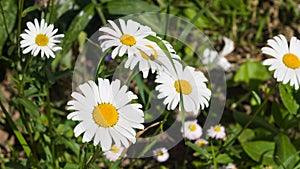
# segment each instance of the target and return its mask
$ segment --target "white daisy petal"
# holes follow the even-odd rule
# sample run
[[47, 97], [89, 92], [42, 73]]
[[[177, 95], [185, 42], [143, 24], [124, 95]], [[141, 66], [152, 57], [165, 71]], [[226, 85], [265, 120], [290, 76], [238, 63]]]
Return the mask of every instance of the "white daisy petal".
[[300, 42], [296, 37], [292, 37], [290, 40], [290, 45], [288, 45], [288, 43], [286, 39], [283, 35], [279, 35], [274, 37], [274, 39], [269, 39], [267, 44], [271, 47], [263, 47], [262, 50], [263, 53], [271, 56], [274, 58], [271, 58], [267, 59], [262, 62], [264, 66], [265, 65], [270, 66], [269, 69], [270, 71], [274, 70], [274, 79], [275, 77], [278, 82], [283, 82], [283, 84], [287, 84], [288, 82], [292, 87], [293, 85], [296, 90], [300, 87], [299, 86], [300, 83], [298, 78], [300, 75], [300, 52], [299, 45], [300, 47]]
[[208, 136], [212, 138], [219, 139], [224, 139], [226, 136], [225, 129], [222, 125], [218, 124], [220, 125], [211, 126], [207, 131]]
[[154, 158], [159, 162], [163, 162], [167, 161], [170, 155], [169, 156], [168, 150], [164, 147], [160, 147], [162, 148], [158, 148], [154, 150], [153, 151]]
[[114, 59], [118, 54], [118, 56], [122, 56], [125, 54], [127, 54], [129, 58], [135, 55], [136, 51], [139, 52], [138, 47], [143, 44], [145, 40], [144, 37], [155, 34], [150, 28], [145, 28], [137, 22], [131, 20], [125, 21], [123, 19], [119, 19], [120, 26], [116, 26], [118, 25], [116, 23], [112, 21], [108, 21], [112, 28], [108, 27], [103, 27], [99, 29], [99, 31], [105, 33], [98, 38], [100, 45], [103, 51], [107, 50], [108, 48], [115, 47], [113, 50], [112, 55], [112, 59]]
[[55, 46], [53, 44], [61, 43], [60, 42], [57, 38], [61, 38], [65, 36], [63, 34], [55, 35], [54, 34], [59, 30], [55, 29], [53, 32], [54, 25], [53, 27], [53, 24], [48, 25], [43, 18], [40, 23], [39, 23], [37, 19], [35, 17], [34, 22], [27, 22], [26, 24], [28, 29], [24, 29], [26, 33], [23, 33], [20, 35], [23, 40], [21, 42], [21, 48], [25, 48], [23, 51], [24, 55], [30, 52], [33, 56], [37, 56], [41, 51], [41, 56], [42, 58], [45, 54], [48, 59], [50, 56], [55, 59], [55, 56], [53, 52], [57, 51], [62, 48], [53, 47]]
[[109, 151], [113, 143], [118, 146], [122, 145], [127, 148], [130, 142], [135, 143], [136, 139], [135, 137], [136, 133], [133, 128], [144, 129], [144, 125], [140, 124], [144, 122], [144, 114], [141, 109], [143, 105], [136, 103], [131, 104], [131, 100], [138, 97], [130, 91], [128, 91], [128, 86], [121, 86], [120, 80], [116, 80], [110, 83], [108, 79], [98, 78], [98, 85], [93, 81], [89, 81], [79, 86], [81, 93], [77, 92], [74, 92], [70, 95], [75, 99], [68, 101], [68, 110], [73, 110], [73, 113], [68, 114], [67, 118], [76, 121], [81, 121], [74, 129], [75, 136], [77, 137], [83, 133], [82, 142], [88, 142], [92, 141], [95, 146], [99, 144], [102, 148], [103, 151]]
[[[184, 110], [188, 112], [194, 112], [195, 114], [200, 110], [196, 110], [199, 108], [203, 109], [204, 107], [202, 105], [207, 103], [211, 96], [211, 91], [207, 88], [205, 83], [207, 80], [202, 73], [197, 71], [193, 68], [188, 66], [183, 69], [182, 70], [182, 66], [175, 64], [176, 70], [171, 72], [178, 72], [171, 74], [170, 71], [161, 71], [154, 82], [159, 83], [159, 85], [155, 88], [159, 93], [157, 97], [161, 99], [164, 98], [163, 102], [167, 107], [167, 109], [173, 109], [179, 104], [180, 98], [180, 89], [183, 96]], [[177, 78], [179, 80], [173, 80]], [[198, 99], [202, 97], [204, 99]]]

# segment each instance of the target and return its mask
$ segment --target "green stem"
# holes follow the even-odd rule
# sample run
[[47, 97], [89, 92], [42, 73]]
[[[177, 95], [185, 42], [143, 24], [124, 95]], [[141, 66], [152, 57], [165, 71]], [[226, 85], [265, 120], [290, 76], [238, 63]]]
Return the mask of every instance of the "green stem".
[[3, 21], [5, 29], [6, 32], [8, 37], [9, 37], [9, 33], [7, 25], [5, 16], [1, 1], [0, 2], [0, 8], [3, 19]]
[[94, 153], [89, 159], [84, 166], [83, 169], [87, 169], [89, 165], [93, 163], [99, 155], [101, 151], [101, 149], [98, 145]]
[[211, 140], [211, 145], [212, 153], [213, 163], [214, 169], [218, 169], [217, 163], [216, 160], [216, 153], [215, 155], [213, 144]]
[[103, 13], [102, 8], [103, 8], [102, 4], [100, 5], [97, 4], [96, 0], [92, 0], [92, 2], [96, 7], [97, 5], [96, 10], [100, 18], [103, 25], [106, 25], [107, 21], [106, 23], [106, 19]]
[[232, 139], [225, 143], [224, 144], [220, 151], [221, 152], [223, 150], [233, 142], [239, 135], [243, 133], [243, 132], [254, 120], [258, 114], [259, 113], [261, 112], [267, 103], [269, 99], [269, 98], [272, 94], [277, 85], [275, 84], [270, 90], [267, 94], [263, 102], [254, 113], [250, 120], [246, 123], [246, 124]]
[[54, 4], [55, 0], [52, 0], [51, 3], [50, 14], [49, 19], [49, 23], [52, 23], [52, 20], [54, 8]]
[[[51, 140], [55, 140], [54, 139], [53, 121], [53, 115], [51, 111], [52, 107], [51, 105], [50, 92], [50, 87], [51, 85], [49, 79], [47, 75], [47, 72], [51, 73], [51, 64], [52, 63], [48, 62], [48, 58], [46, 58], [45, 63], [46, 70], [45, 71], [45, 76], [46, 82], [44, 86], [45, 96], [45, 113], [47, 117], [49, 126], [49, 135], [51, 139]], [[52, 157], [52, 161], [54, 167], [55, 165], [55, 168], [59, 168], [58, 159], [57, 161], [56, 155], [56, 151], [55, 146], [53, 141], [52, 141], [51, 141], [50, 145], [50, 149]]]
[[[25, 108], [23, 105], [19, 105], [18, 107], [18, 111], [19, 109], [21, 119], [27, 131], [29, 136], [30, 146], [32, 150], [32, 153], [35, 164], [38, 165], [38, 157], [36, 154], [34, 141], [33, 136], [33, 132], [31, 124], [29, 118], [30, 120], [30, 118], [26, 112]], [[25, 82], [25, 75], [28, 69], [31, 64], [32, 60], [32, 56], [29, 56], [29, 59], [24, 62], [26, 62], [24, 67], [22, 67], [22, 69], [21, 76], [18, 75], [20, 82], [18, 86], [18, 93], [20, 98], [24, 98], [25, 96], [24, 90]], [[20, 62], [22, 62], [21, 60]]]
[[168, 28], [169, 24], [169, 20], [170, 8], [170, 0], [168, 0], [168, 2], [166, 14], [167, 14], [165, 20], [164, 31], [164, 35], [163, 39], [166, 39]]
[[26, 156], [34, 162], [35, 166], [38, 166], [38, 161], [37, 157], [32, 148], [32, 146], [29, 146], [27, 142], [22, 134], [17, 128], [14, 122], [11, 118], [8, 112], [5, 108], [0, 99], [0, 106], [5, 115], [5, 117], [9, 125], [12, 129], [14, 133], [20, 144], [25, 152]]
[[21, 29], [22, 13], [24, 4], [24, 0], [19, 0], [18, 3], [19, 4], [18, 8], [19, 6], [18, 11], [18, 25], [16, 38], [17, 42], [17, 46], [18, 50], [17, 51], [19, 58], [21, 58], [22, 61], [20, 49], [20, 39]]

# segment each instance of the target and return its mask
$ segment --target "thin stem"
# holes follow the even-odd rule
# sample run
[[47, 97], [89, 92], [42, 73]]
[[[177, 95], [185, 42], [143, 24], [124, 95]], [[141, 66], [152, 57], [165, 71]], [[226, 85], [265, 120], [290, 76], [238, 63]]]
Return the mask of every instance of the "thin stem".
[[[102, 10], [103, 6], [102, 5], [98, 5], [100, 6], [96, 8], [96, 10], [98, 14], [103, 25], [106, 25], [107, 21], [106, 23], [106, 19], [104, 15]], [[97, 3], [96, 0], [92, 0], [92, 2], [96, 7]]]
[[17, 42], [17, 46], [18, 50], [17, 51], [19, 58], [21, 58], [22, 61], [20, 49], [20, 39], [21, 29], [22, 13], [24, 4], [24, 0], [19, 0], [18, 17], [18, 25], [16, 38]]
[[51, 3], [50, 14], [49, 19], [49, 23], [52, 23], [52, 20], [54, 8], [54, 4], [55, 0], [52, 0]]
[[168, 0], [167, 10], [166, 13], [167, 13], [164, 27], [165, 27], [164, 30], [164, 38], [162, 39], [166, 39], [168, 28], [169, 24], [169, 20], [170, 8], [170, 0]]
[[[47, 74], [47, 72], [50, 68], [50, 61], [48, 64], [48, 58], [46, 58], [45, 63], [46, 71], [45, 69], [45, 74], [46, 82], [44, 86], [45, 94], [45, 99], [46, 103], [45, 104], [45, 113], [48, 119], [49, 125], [49, 130], [50, 138], [52, 138], [54, 137], [53, 122], [53, 115], [51, 111], [52, 107], [51, 108], [50, 90], [50, 83]], [[50, 145], [50, 149], [52, 156], [52, 161], [54, 167], [55, 165], [55, 168], [59, 168], [59, 166], [58, 162], [56, 158], [56, 151], [55, 146], [53, 141], [51, 141]]]
[[233, 142], [239, 135], [243, 133], [243, 132], [254, 120], [258, 114], [259, 113], [260, 113], [267, 103], [269, 99], [269, 98], [272, 94], [277, 85], [275, 84], [270, 90], [267, 94], [267, 95], [264, 100], [263, 102], [254, 113], [250, 120], [246, 123], [246, 125], [233, 137], [234, 138], [224, 144], [220, 151], [220, 152]]
[[3, 21], [5, 29], [6, 32], [8, 37], [9, 37], [9, 33], [7, 25], [5, 16], [1, 1], [0, 2], [0, 8], [3, 19]]
[[7, 119], [8, 124], [12, 129], [15, 135], [19, 142], [26, 154], [29, 159], [33, 162], [35, 166], [38, 166], [38, 159], [35, 153], [34, 148], [32, 145], [30, 147], [20, 131], [17, 128], [14, 122], [11, 118], [8, 112], [0, 100], [0, 106], [5, 115], [6, 121]]
[[89, 165], [93, 163], [99, 155], [101, 151], [101, 149], [98, 145], [92, 157], [91, 156], [85, 165], [84, 165], [83, 169], [87, 169]]
[[212, 141], [210, 142], [211, 144], [212, 153], [213, 163], [214, 169], [218, 169], [217, 163], [216, 160], [216, 156], [213, 145]]

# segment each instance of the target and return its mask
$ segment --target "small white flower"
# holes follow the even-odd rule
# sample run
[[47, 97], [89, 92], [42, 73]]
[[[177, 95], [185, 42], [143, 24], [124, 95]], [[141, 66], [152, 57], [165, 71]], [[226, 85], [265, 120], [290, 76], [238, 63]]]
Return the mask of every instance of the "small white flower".
[[83, 16], [84, 12], [85, 11], [81, 11], [79, 14], [79, 16]]
[[230, 163], [229, 163], [226, 167], [225, 169], [236, 169], [238, 168], [234, 165], [236, 164]]
[[168, 160], [169, 156], [168, 150], [164, 147], [163, 148], [159, 148], [153, 151], [154, 157], [158, 162], [164, 162]]
[[157, 97], [160, 99], [164, 98], [163, 102], [167, 107], [168, 110], [174, 110], [180, 101], [180, 92], [182, 93], [183, 99], [184, 110], [187, 112], [192, 112], [196, 115], [200, 109], [203, 109], [209, 105], [208, 101], [211, 95], [211, 91], [207, 87], [205, 83], [208, 81], [202, 72], [196, 71], [194, 67], [186, 66], [183, 70], [183, 66], [178, 62], [174, 62], [175, 69], [172, 67], [169, 68], [168, 71], [163, 71], [159, 72], [155, 81], [155, 82], [160, 84], [155, 88], [159, 93]]
[[[130, 66], [131, 71], [138, 63], [139, 65], [139, 69], [143, 74], [143, 78], [147, 78], [150, 68], [153, 74], [156, 71], [162, 70], [168, 67], [172, 66], [170, 61], [168, 57], [165, 53], [156, 43], [149, 41], [149, 42], [146, 46], [150, 52], [148, 53], [153, 53], [152, 55], [148, 55], [144, 52], [140, 50], [140, 55], [133, 55], [133, 57], [128, 57], [128, 58], [125, 63], [125, 68], [129, 68]], [[180, 57], [173, 52], [175, 52], [172, 46], [166, 41], [161, 41], [164, 43], [168, 50], [167, 52], [169, 52], [173, 60], [174, 59], [180, 60]]]
[[195, 141], [195, 144], [199, 146], [200, 147], [205, 147], [203, 146], [208, 145], [208, 141], [204, 139], [199, 139]]
[[208, 131], [208, 136], [212, 138], [218, 139], [222, 139], [226, 137], [225, 128], [219, 124], [219, 125], [212, 126], [208, 129], [207, 133]]
[[124, 147], [118, 147], [117, 145], [113, 145], [109, 151], [104, 152], [104, 155], [109, 161], [114, 162], [117, 160], [118, 160], [118, 159], [122, 153], [124, 149]]
[[195, 140], [201, 137], [202, 133], [202, 129], [200, 125], [196, 122], [198, 121], [196, 120], [192, 121], [188, 121], [184, 122], [184, 128], [181, 129], [181, 133], [182, 132], [184, 137], [190, 140]]
[[121, 29], [112, 21], [108, 20], [108, 21], [113, 28], [114, 29], [112, 29], [108, 27], [103, 27], [99, 29], [100, 32], [104, 32], [106, 34], [99, 36], [100, 46], [102, 47], [103, 51], [107, 50], [108, 48], [115, 47], [112, 52], [112, 58], [114, 59], [117, 55], [122, 56], [126, 53], [127, 53], [129, 58], [133, 56], [133, 55], [137, 55], [142, 58], [140, 50], [141, 51], [142, 51], [148, 55], [149, 56], [153, 55], [153, 51], [148, 49], [150, 48], [146, 46], [150, 41], [144, 38], [150, 35], [151, 35], [155, 36], [156, 34], [152, 31], [150, 27], [144, 26], [140, 24], [137, 22], [130, 20], [127, 21], [127, 25], [123, 19], [119, 19], [119, 21]]
[[288, 43], [286, 39], [283, 35], [278, 35], [280, 36], [275, 36], [274, 39], [269, 39], [267, 42], [270, 47], [263, 47], [262, 50], [263, 53], [271, 56], [274, 58], [270, 58], [263, 61], [263, 65], [271, 66], [269, 68], [270, 71], [276, 70], [274, 72], [274, 76], [277, 80], [279, 82], [283, 82], [283, 84], [288, 84], [286, 83], [290, 82], [290, 86], [294, 86], [296, 90], [299, 88], [300, 80], [300, 40], [293, 36], [290, 40], [290, 45], [288, 45]]
[[110, 83], [108, 79], [98, 78], [98, 86], [93, 80], [78, 86], [82, 93], [74, 92], [70, 95], [75, 99], [68, 102], [69, 110], [75, 110], [66, 117], [75, 121], [79, 121], [79, 124], [74, 128], [75, 138], [84, 133], [82, 140], [84, 142], [88, 142], [92, 140], [95, 146], [99, 144], [101, 145], [103, 151], [108, 151], [114, 143], [118, 148], [122, 145], [127, 148], [129, 146], [129, 142], [136, 143], [136, 131], [132, 128], [144, 129], [144, 125], [140, 124], [144, 122], [144, 112], [140, 109], [143, 105], [136, 103], [130, 103], [132, 99], [137, 99], [136, 95], [129, 91], [127, 86], [121, 86], [120, 80], [115, 80]]
[[40, 24], [37, 19], [34, 19], [34, 23], [30, 22], [27, 22], [27, 25], [28, 29], [24, 29], [26, 33], [23, 33], [20, 35], [23, 40], [21, 40], [20, 45], [21, 43], [21, 48], [26, 48], [23, 50], [23, 54], [28, 54], [31, 50], [31, 54], [36, 57], [41, 50], [41, 57], [45, 56], [44, 55], [44, 53], [48, 59], [50, 57], [55, 58], [54, 52], [61, 50], [62, 48], [56, 45], [56, 43], [60, 43], [60, 42], [59, 38], [63, 38], [65, 36], [62, 34], [54, 35], [59, 30], [54, 28], [53, 24], [48, 25], [43, 18]]
[[227, 55], [233, 51], [234, 49], [234, 42], [231, 40], [225, 37], [223, 39], [225, 43], [225, 45], [220, 53], [216, 52], [218, 51], [207, 49], [205, 49], [203, 53], [203, 58], [202, 62], [205, 64], [215, 64], [223, 68], [224, 71], [228, 71], [231, 66], [231, 65], [225, 57]]

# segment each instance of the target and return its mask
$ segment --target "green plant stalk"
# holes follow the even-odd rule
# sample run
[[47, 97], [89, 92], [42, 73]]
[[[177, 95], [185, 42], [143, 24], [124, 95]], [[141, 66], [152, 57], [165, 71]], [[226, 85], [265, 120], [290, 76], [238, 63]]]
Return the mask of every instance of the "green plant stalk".
[[216, 160], [216, 153], [215, 155], [213, 144], [211, 140], [211, 145], [212, 153], [213, 163], [214, 169], [218, 169], [217, 163]]
[[[100, 7], [96, 7], [96, 9], [97, 12], [99, 16], [102, 23], [102, 25], [106, 25], [107, 24], [106, 19], [103, 13], [102, 8], [103, 8], [102, 4], [100, 5], [98, 6]], [[92, 0], [92, 3], [96, 6], [97, 6], [97, 4], [96, 0]]]
[[3, 19], [3, 21], [5, 29], [6, 32], [8, 37], [9, 37], [9, 33], [7, 25], [5, 16], [1, 1], [1, 0], [0, 1], [0, 8]]
[[87, 169], [89, 166], [89, 165], [93, 163], [99, 155], [101, 151], [101, 149], [98, 145], [97, 147], [93, 155], [94, 156], [91, 156], [87, 162], [85, 164], [83, 168], [83, 169]]
[[34, 161], [35, 165], [38, 166], [38, 161], [35, 155], [31, 149], [31, 148], [28, 144], [26, 140], [22, 134], [17, 128], [14, 122], [11, 118], [8, 112], [5, 108], [0, 99], [0, 106], [5, 115], [5, 119], [6, 118], [9, 125], [12, 129], [15, 135], [22, 147], [25, 152], [26, 156], [30, 159]]
[[18, 3], [18, 23], [16, 39], [17, 43], [17, 51], [18, 57], [22, 60], [21, 56], [20, 45], [20, 39], [21, 29], [22, 13], [24, 4], [24, 0], [19, 0]]
[[[33, 161], [34, 161], [36, 166], [38, 166], [38, 157], [35, 150], [34, 140], [33, 137], [33, 133], [29, 118], [26, 113], [25, 107], [23, 105], [19, 105], [21, 106], [18, 106], [18, 111], [19, 109], [21, 119], [23, 123], [24, 124], [29, 136], [30, 146], [32, 150]], [[32, 60], [33, 57], [30, 54], [28, 61], [27, 59], [24, 67], [22, 67], [21, 77], [20, 82], [18, 86], [18, 93], [20, 98], [24, 98], [25, 75], [28, 69], [31, 64]], [[22, 60], [19, 61], [22, 62]], [[19, 78], [19, 75], [18, 76]]]
[[49, 126], [49, 132], [51, 140], [50, 147], [50, 149], [52, 157], [53, 162], [52, 160], [53, 165], [55, 168], [59, 168], [59, 165], [56, 156], [56, 151], [54, 143], [52, 140], [54, 136], [53, 133], [54, 132], [53, 127], [53, 115], [51, 111], [51, 107], [50, 90], [50, 82], [47, 75], [47, 70], [48, 68], [51, 69], [51, 63], [48, 63], [48, 58], [46, 58], [45, 63], [46, 70], [45, 73], [46, 82], [44, 85], [44, 89], [46, 94], [45, 99], [45, 113], [47, 117]]
[[272, 94], [277, 85], [276, 83], [271, 89], [265, 98], [263, 102], [259, 107], [254, 113], [252, 117], [240, 131], [229, 141], [225, 143], [224, 144], [220, 151], [220, 152], [233, 142], [235, 140], [236, 140], [239, 135], [242, 134], [245, 129], [251, 124], [258, 114], [259, 113], [260, 113], [265, 106], [269, 99], [269, 98]]
[[55, 0], [51, 0], [51, 6], [50, 10], [49, 23], [53, 23], [52, 22], [53, 15], [54, 7]]
[[170, 0], [168, 0], [167, 11], [166, 12], [167, 16], [166, 14], [165, 19], [164, 31], [164, 35], [163, 39], [166, 39], [166, 37], [168, 29], [169, 21], [170, 7]]

